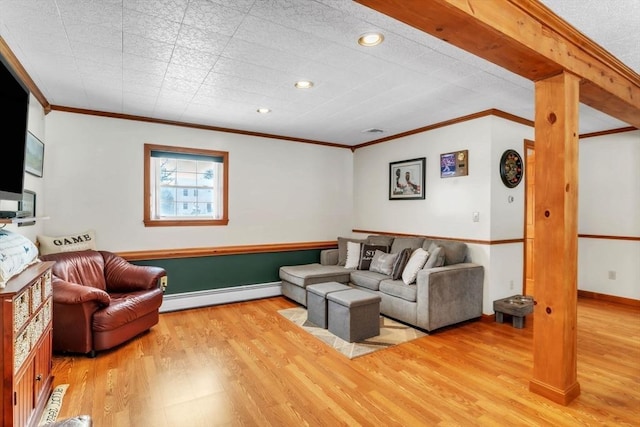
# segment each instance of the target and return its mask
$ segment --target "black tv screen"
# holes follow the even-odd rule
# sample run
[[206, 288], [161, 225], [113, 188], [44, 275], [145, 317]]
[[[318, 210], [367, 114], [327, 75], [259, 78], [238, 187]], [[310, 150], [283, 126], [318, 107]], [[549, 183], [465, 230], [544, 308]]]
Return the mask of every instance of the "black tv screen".
[[2, 148], [0, 156], [0, 200], [22, 200], [24, 180], [25, 147], [28, 127], [29, 91], [0, 54], [0, 103], [3, 107], [2, 120], [2, 130], [0, 134], [0, 144]]

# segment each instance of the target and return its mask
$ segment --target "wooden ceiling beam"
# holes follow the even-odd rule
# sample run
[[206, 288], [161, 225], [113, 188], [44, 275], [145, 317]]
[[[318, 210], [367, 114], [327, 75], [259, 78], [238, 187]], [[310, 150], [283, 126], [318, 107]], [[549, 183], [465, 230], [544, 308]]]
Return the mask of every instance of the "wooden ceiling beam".
[[609, 53], [563, 20], [541, 3], [534, 0], [354, 0], [359, 3], [407, 24], [526, 78], [537, 82], [566, 70], [581, 78], [580, 102], [636, 127], [640, 128], [640, 76]]

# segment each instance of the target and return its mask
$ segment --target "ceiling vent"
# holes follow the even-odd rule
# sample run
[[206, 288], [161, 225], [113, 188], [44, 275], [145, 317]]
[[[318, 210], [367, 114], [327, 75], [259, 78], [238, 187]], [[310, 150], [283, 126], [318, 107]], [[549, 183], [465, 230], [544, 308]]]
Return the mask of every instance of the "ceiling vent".
[[381, 133], [385, 132], [381, 129], [375, 128], [369, 128], [371, 129], [366, 129], [361, 132], [363, 133]]

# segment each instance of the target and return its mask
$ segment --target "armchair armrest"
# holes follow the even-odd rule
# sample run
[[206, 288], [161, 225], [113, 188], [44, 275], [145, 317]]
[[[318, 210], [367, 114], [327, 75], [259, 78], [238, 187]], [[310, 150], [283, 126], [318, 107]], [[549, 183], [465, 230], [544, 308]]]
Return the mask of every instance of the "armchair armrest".
[[53, 299], [54, 303], [73, 305], [71, 304], [81, 304], [89, 302], [94, 302], [97, 304], [96, 308], [99, 306], [106, 306], [110, 304], [110, 298], [107, 292], [100, 289], [73, 283], [65, 281], [59, 278], [54, 276], [52, 280], [53, 294]]
[[104, 257], [105, 263], [105, 278], [108, 291], [123, 292], [127, 292], [143, 290], [150, 290], [155, 288], [162, 287], [162, 278], [167, 275], [164, 268], [152, 266], [140, 266], [130, 263], [124, 259], [110, 252], [100, 251]]
[[320, 264], [323, 265], [338, 265], [338, 258], [339, 260], [338, 253], [339, 253], [337, 248], [335, 249], [326, 249], [321, 251], [320, 256]]
[[100, 309], [110, 304], [110, 297], [106, 292], [100, 289], [68, 282], [54, 276], [52, 280], [53, 294], [53, 321], [55, 326], [53, 330], [53, 348], [58, 351], [67, 351], [87, 353], [93, 350], [93, 342], [91, 325], [94, 313]]
[[418, 271], [417, 280], [417, 320], [418, 326], [429, 331], [482, 316], [483, 287], [484, 277], [484, 266], [472, 263], [461, 263], [452, 265]]

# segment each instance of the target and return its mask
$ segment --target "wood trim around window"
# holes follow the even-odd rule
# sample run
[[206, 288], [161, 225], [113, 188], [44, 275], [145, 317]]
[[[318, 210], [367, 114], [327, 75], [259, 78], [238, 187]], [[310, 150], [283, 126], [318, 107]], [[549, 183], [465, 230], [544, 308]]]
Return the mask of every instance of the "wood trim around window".
[[[146, 227], [159, 226], [220, 226], [228, 224], [228, 187], [229, 165], [229, 153], [225, 151], [220, 151], [182, 147], [178, 147], [148, 144], [144, 144], [144, 188], [143, 195], [144, 217], [143, 221]], [[165, 151], [190, 154], [198, 154], [223, 158], [223, 207], [222, 218], [214, 220], [209, 219], [201, 220], [184, 219], [166, 220], [151, 219], [151, 194], [150, 183], [151, 151], [158, 151]]]

